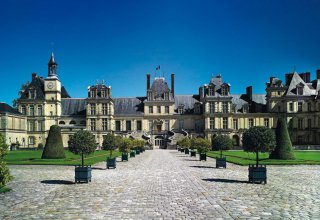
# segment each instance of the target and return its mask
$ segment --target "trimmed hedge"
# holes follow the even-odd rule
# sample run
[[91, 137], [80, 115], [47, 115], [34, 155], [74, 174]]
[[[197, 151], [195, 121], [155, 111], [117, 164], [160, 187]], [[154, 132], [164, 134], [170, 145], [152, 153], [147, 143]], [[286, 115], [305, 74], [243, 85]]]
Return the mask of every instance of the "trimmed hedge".
[[48, 136], [46, 140], [46, 144], [42, 154], [42, 159], [60, 159], [65, 158], [65, 156], [62, 139], [60, 127], [57, 125], [52, 125], [50, 128]]

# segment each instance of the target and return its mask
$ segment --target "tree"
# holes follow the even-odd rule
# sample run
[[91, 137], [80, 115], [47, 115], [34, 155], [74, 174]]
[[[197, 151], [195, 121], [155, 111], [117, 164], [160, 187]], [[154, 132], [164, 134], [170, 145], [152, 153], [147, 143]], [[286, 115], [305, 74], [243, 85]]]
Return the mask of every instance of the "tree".
[[259, 152], [269, 152], [273, 150], [275, 146], [275, 136], [274, 131], [269, 128], [260, 126], [255, 126], [244, 132], [242, 139], [244, 151], [249, 152], [255, 152], [256, 154], [256, 166], [258, 167], [259, 156]]
[[292, 147], [292, 144], [290, 138], [286, 121], [284, 118], [279, 118], [277, 122], [276, 133], [276, 146], [274, 150], [270, 155], [269, 159], [279, 159], [286, 160], [295, 159], [294, 154]]
[[112, 152], [117, 149], [120, 144], [121, 146], [122, 138], [121, 136], [115, 136], [114, 134], [108, 133], [104, 138], [102, 146], [104, 150], [109, 150], [109, 158], [113, 157], [112, 156]]
[[123, 138], [119, 146], [119, 151], [123, 153], [127, 153], [129, 152], [131, 147], [132, 147], [133, 141], [129, 138]]
[[70, 151], [75, 154], [80, 155], [81, 155], [82, 159], [82, 166], [84, 166], [84, 155], [88, 155], [92, 153], [96, 150], [97, 146], [97, 144], [94, 135], [90, 132], [85, 130], [81, 130], [77, 132], [71, 137], [69, 144], [69, 151]]
[[6, 145], [4, 136], [1, 133], [0, 135], [0, 189], [6, 185], [12, 178], [12, 177], [10, 174], [9, 168], [7, 166], [5, 160], [4, 162], [4, 158], [7, 153], [8, 145]]
[[65, 153], [64, 151], [60, 127], [57, 125], [52, 125], [50, 128], [48, 136], [46, 140], [46, 144], [42, 154], [42, 159], [58, 159], [65, 158]]
[[232, 141], [230, 137], [226, 135], [217, 135], [212, 141], [212, 146], [213, 150], [219, 151], [220, 149], [220, 158], [222, 158], [222, 151], [231, 149], [233, 145]]
[[18, 95], [20, 96], [12, 101], [14, 102], [12, 103], [14, 108], [17, 108], [18, 106], [18, 101], [23, 92], [26, 90], [30, 83], [28, 80], [26, 83], [21, 85]]
[[210, 150], [211, 144], [209, 140], [204, 138], [193, 138], [191, 141], [191, 145], [193, 145], [197, 150], [199, 154], [203, 154], [208, 152]]
[[191, 142], [189, 138], [187, 137], [186, 137], [182, 139], [177, 142], [177, 144], [183, 148], [187, 148], [186, 149], [190, 148], [191, 144]]

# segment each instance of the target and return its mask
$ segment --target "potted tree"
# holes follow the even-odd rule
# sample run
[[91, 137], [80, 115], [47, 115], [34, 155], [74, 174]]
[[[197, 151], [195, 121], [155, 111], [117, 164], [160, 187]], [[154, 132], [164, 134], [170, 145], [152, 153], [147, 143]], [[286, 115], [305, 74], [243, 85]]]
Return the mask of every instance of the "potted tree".
[[116, 168], [116, 158], [113, 158], [112, 155], [113, 151], [117, 149], [117, 145], [118, 147], [121, 142], [122, 138], [121, 136], [115, 136], [114, 134], [108, 133], [104, 138], [102, 146], [104, 150], [108, 150], [109, 151], [109, 155], [107, 158], [106, 165], [107, 169], [111, 168], [109, 167]]
[[145, 152], [145, 141], [141, 140], [139, 140], [140, 151], [141, 153]]
[[4, 186], [13, 178], [10, 174], [10, 171], [4, 159], [5, 155], [7, 154], [8, 146], [6, 143], [5, 137], [0, 133], [0, 191], [9, 191], [10, 189]]
[[75, 154], [80, 155], [81, 155], [81, 165], [75, 167], [75, 181], [76, 183], [81, 182], [91, 182], [91, 166], [84, 166], [84, 156], [93, 153], [96, 149], [97, 146], [96, 141], [94, 136], [91, 132], [83, 130], [76, 132], [71, 138], [69, 142], [69, 151], [70, 151]]
[[196, 157], [196, 153], [197, 151], [196, 147], [191, 143], [193, 143], [191, 138], [190, 143], [190, 156], [192, 157]]
[[190, 139], [187, 137], [184, 138], [179, 141], [179, 146], [181, 146], [184, 150], [185, 154], [189, 154], [189, 150], [190, 144], [191, 146]]
[[122, 156], [121, 157], [122, 161], [128, 161], [128, 154], [130, 151], [131, 145], [132, 147], [132, 140], [128, 138], [123, 138], [119, 146], [119, 151], [122, 152]]
[[244, 151], [248, 152], [252, 152], [256, 153], [256, 165], [249, 165], [249, 182], [253, 183], [258, 182], [262, 182], [267, 183], [267, 171], [266, 166], [259, 166], [259, 152], [269, 152], [273, 150], [275, 146], [275, 137], [274, 130], [273, 132], [270, 128], [259, 126], [255, 126], [257, 127], [252, 127], [248, 130], [244, 132], [242, 139]]
[[200, 161], [205, 160], [206, 162], [206, 155], [207, 157], [206, 153], [210, 150], [211, 144], [209, 140], [204, 138], [194, 138], [193, 140], [192, 138], [192, 143], [191, 143], [197, 150], [199, 154], [199, 157]]
[[226, 157], [223, 157], [222, 153], [223, 151], [231, 149], [233, 145], [230, 137], [226, 135], [217, 135], [212, 141], [212, 146], [213, 150], [218, 151], [220, 151], [220, 158], [216, 158], [216, 168], [221, 168], [219, 167], [226, 168]]

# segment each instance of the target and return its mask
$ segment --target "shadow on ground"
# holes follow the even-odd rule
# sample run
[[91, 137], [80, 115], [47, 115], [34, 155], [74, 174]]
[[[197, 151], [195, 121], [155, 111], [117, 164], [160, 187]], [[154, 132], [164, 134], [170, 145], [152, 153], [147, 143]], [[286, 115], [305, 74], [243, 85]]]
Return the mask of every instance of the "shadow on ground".
[[210, 182], [215, 182], [230, 183], [250, 183], [247, 181], [236, 180], [228, 179], [212, 178], [208, 178], [210, 179], [202, 179], [202, 180]]
[[190, 157], [187, 155], [177, 155], [177, 157]]
[[74, 182], [65, 180], [44, 180], [40, 182], [46, 184], [51, 184], [64, 185], [68, 185], [75, 184]]
[[92, 167], [92, 170], [106, 170], [106, 168], [96, 167]]
[[[191, 166], [189, 167], [200, 168], [211, 168], [209, 169], [215, 168], [216, 170], [216, 167], [208, 166]], [[198, 161], [198, 160], [197, 159], [197, 161]]]
[[183, 159], [186, 161], [201, 161], [198, 159]]

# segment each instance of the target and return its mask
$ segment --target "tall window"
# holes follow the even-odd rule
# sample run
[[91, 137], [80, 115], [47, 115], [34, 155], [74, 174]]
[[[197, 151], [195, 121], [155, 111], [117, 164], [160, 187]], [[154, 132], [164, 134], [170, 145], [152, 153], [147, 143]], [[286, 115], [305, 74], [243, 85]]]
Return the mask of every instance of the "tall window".
[[34, 116], [34, 106], [32, 105], [30, 105], [29, 110], [30, 116]]
[[228, 129], [228, 119], [229, 118], [225, 117], [223, 119], [223, 129]]
[[102, 121], [102, 130], [106, 131], [107, 129], [108, 131], [108, 120], [105, 118], [103, 118]]
[[101, 90], [101, 97], [106, 97], [106, 90], [102, 89], [104, 90]]
[[102, 105], [102, 113], [103, 115], [107, 115], [108, 113], [107, 109], [107, 105], [108, 104], [104, 103]]
[[161, 113], [161, 106], [157, 106], [157, 113]]
[[210, 128], [211, 129], [215, 129], [215, 118], [214, 117], [210, 117], [210, 124], [209, 122], [210, 126], [209, 124]]
[[297, 87], [298, 95], [303, 95], [303, 87], [299, 87], [301, 86]]
[[168, 115], [169, 111], [169, 106], [165, 106], [165, 113], [167, 113]]
[[214, 96], [214, 89], [213, 88], [209, 88], [208, 91], [208, 96]]
[[248, 123], [249, 128], [253, 127], [254, 125], [254, 120], [253, 119], [249, 119], [249, 125]]
[[303, 129], [303, 120], [304, 119], [300, 118], [298, 120], [298, 129]]
[[96, 113], [96, 104], [90, 104], [91, 114], [91, 115], [95, 115]]
[[227, 87], [222, 87], [221, 90], [221, 95], [223, 96], [227, 96], [228, 91], [227, 93]]
[[38, 116], [42, 116], [42, 106], [40, 105], [38, 105]]
[[168, 131], [170, 130], [170, 121], [169, 120], [165, 120], [165, 130]]
[[303, 103], [302, 102], [298, 102], [298, 112], [302, 112], [302, 105]]
[[29, 131], [35, 131], [35, 122], [33, 121], [29, 121]]
[[264, 126], [268, 128], [269, 128], [269, 119], [268, 118], [264, 118]]
[[25, 115], [26, 115], [26, 106], [24, 105], [22, 105], [21, 109], [21, 113]]
[[153, 106], [149, 106], [149, 113], [152, 114], [153, 112]]
[[308, 102], [308, 110], [310, 113], [311, 109], [311, 102]]
[[96, 129], [96, 119], [90, 119], [90, 129], [93, 131], [97, 130]]
[[293, 102], [290, 102], [289, 105], [289, 109], [291, 112], [294, 111], [294, 107]]
[[312, 125], [312, 120], [310, 119], [308, 119], [308, 129], [311, 129]]
[[29, 136], [29, 145], [34, 145], [35, 143], [35, 137], [31, 136], [30, 138]]
[[121, 125], [119, 120], [115, 121], [115, 127], [116, 131], [120, 131], [121, 129]]
[[33, 89], [29, 91], [29, 98], [31, 99], [35, 99], [35, 90]]
[[43, 125], [42, 127], [43, 123], [42, 121], [38, 121], [38, 131], [43, 131]]
[[215, 102], [209, 102], [209, 111], [210, 113], [214, 113], [215, 111]]
[[178, 109], [178, 113], [181, 114], [183, 114], [184, 108], [184, 106], [183, 105], [179, 105]]
[[148, 123], [149, 127], [149, 131], [152, 131], [153, 129], [153, 121], [151, 120], [150, 119]]
[[222, 105], [223, 109], [223, 113], [228, 113], [228, 102], [223, 102]]
[[141, 131], [142, 129], [142, 121], [140, 120], [139, 119], [136, 123], [136, 130]]
[[90, 92], [90, 96], [91, 98], [95, 98], [96, 96], [96, 90], [91, 90]]
[[126, 122], [126, 129], [127, 131], [131, 131], [131, 122], [132, 121], [128, 120]]
[[233, 129], [238, 130], [238, 119], [233, 119]]

